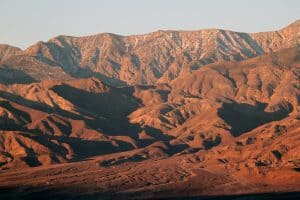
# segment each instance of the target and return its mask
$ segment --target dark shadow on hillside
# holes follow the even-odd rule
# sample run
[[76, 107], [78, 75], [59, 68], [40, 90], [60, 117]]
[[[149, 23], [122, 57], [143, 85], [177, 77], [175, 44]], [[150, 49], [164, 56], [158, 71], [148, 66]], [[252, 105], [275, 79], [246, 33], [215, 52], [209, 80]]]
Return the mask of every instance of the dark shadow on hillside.
[[72, 77], [79, 78], [88, 78], [95, 77], [107, 84], [113, 86], [117, 87], [122, 86], [126, 86], [127, 84], [127, 83], [121, 80], [115, 78], [109, 77], [103, 74], [96, 72], [93, 71], [87, 67], [83, 67], [83, 68], [78, 67], [77, 71], [73, 73], [69, 73]]
[[264, 109], [266, 108], [267, 104], [258, 103], [254, 106], [249, 104], [232, 102], [233, 103], [223, 103], [223, 105], [218, 111], [218, 116], [222, 118], [227, 124], [231, 126], [231, 131], [232, 135], [236, 137], [241, 135], [243, 133], [250, 131], [255, 128], [263, 124], [273, 121], [277, 121], [282, 119], [286, 117], [292, 110], [292, 106], [288, 105], [289, 109], [282, 108], [275, 112], [265, 112]]
[[130, 123], [127, 117], [130, 113], [137, 109], [140, 105], [139, 100], [132, 96], [133, 90], [132, 88], [113, 88], [107, 92], [99, 93], [94, 93], [72, 87], [68, 85], [58, 85], [51, 88], [51, 89], [60, 96], [69, 101], [77, 107], [77, 111], [83, 115], [88, 116], [93, 120], [86, 120], [87, 124], [91, 127], [95, 129], [99, 129], [105, 133], [111, 135], [128, 135], [137, 138], [137, 134], [141, 129], [139, 125]]
[[32, 83], [37, 82], [34, 78], [24, 72], [20, 70], [10, 68], [6, 68], [0, 67], [0, 83], [7, 85], [12, 84], [28, 84]]
[[0, 130], [15, 130], [22, 129], [22, 126], [29, 122], [31, 122], [31, 118], [29, 114], [12, 106], [8, 101], [0, 101], [0, 109], [1, 107], [11, 112], [14, 116], [15, 120], [8, 117], [0, 118]]
[[[90, 157], [119, 152], [130, 150], [132, 149], [132, 145], [128, 143], [122, 141], [118, 141], [118, 147], [114, 146], [110, 141], [85, 140], [80, 138], [61, 136], [40, 135], [28, 134], [23, 133], [22, 135], [31, 139], [43, 145], [52, 150], [54, 154], [62, 156], [65, 158], [68, 152], [64, 146], [59, 145], [52, 141], [57, 141], [60, 143], [64, 143], [70, 145], [76, 156], [70, 161], [73, 162], [82, 160]], [[34, 154], [30, 154], [33, 155], [34, 158]]]
[[[124, 94], [128, 92], [134, 92], [127, 88], [117, 89], [116, 92], [100, 94], [91, 93], [64, 85], [54, 88], [55, 91], [78, 107], [78, 111], [83, 115], [78, 115], [61, 109], [58, 107], [51, 107], [45, 104], [29, 100], [19, 96], [3, 91], [0, 92], [0, 97], [11, 101], [20, 105], [45, 112], [49, 114], [57, 114], [63, 117], [85, 121], [87, 125], [106, 134], [119, 135], [128, 135], [134, 138], [137, 138], [137, 133], [141, 131], [141, 127], [136, 124], [129, 123], [127, 116], [132, 110], [136, 109], [139, 104], [136, 99], [132, 99]], [[38, 141], [53, 150], [58, 150], [58, 154], [64, 155], [67, 152], [56, 145], [49, 143], [50, 137], [53, 139], [70, 144], [78, 157], [78, 158], [86, 158], [92, 156], [128, 150], [132, 149], [132, 146], [126, 142], [118, 141], [119, 145], [118, 149], [108, 142], [98, 141], [91, 141], [83, 140], [79, 138], [47, 136], [43, 134], [40, 134], [39, 130], [26, 130], [21, 126], [17, 126], [13, 123], [11, 127], [14, 130], [24, 131], [33, 133], [33, 135], [26, 134], [26, 136]], [[30, 120], [30, 116], [25, 112], [16, 110], [6, 106], [11, 105], [7, 102], [8, 104], [1, 103], [7, 108], [18, 113], [25, 118]], [[6, 127], [10, 124], [5, 123], [2, 127]]]
[[161, 130], [148, 126], [144, 126], [146, 127], [143, 127], [143, 129], [147, 134], [153, 138], [157, 139], [155, 140], [166, 141], [171, 141], [169, 140], [174, 139], [174, 137], [169, 135], [164, 134]]
[[[141, 105], [139, 100], [132, 96], [133, 88], [129, 87], [119, 88], [113, 88], [107, 92], [99, 93], [94, 93], [72, 87], [68, 85], [59, 85], [53, 87], [52, 90], [62, 97], [69, 101], [75, 105], [79, 114], [72, 113], [61, 109], [57, 106], [53, 107], [38, 102], [32, 101], [10, 93], [2, 91], [0, 93], [0, 97], [11, 101], [23, 106], [42, 111], [51, 114], [56, 114], [63, 117], [79, 120], [84, 120], [88, 127], [92, 129], [97, 130], [107, 135], [128, 136], [134, 139], [140, 148], [145, 147], [157, 141], [162, 141], [168, 144], [172, 137], [166, 135], [159, 130], [152, 127], [143, 127], [138, 124], [131, 124], [127, 116]], [[119, 147], [113, 146], [110, 142], [85, 140], [78, 138], [74, 138], [66, 136], [52, 136], [43, 134], [40, 129], [25, 130], [19, 129], [17, 130], [27, 132], [25, 137], [30, 137], [34, 140], [53, 150], [57, 154], [66, 157], [67, 150], [64, 147], [58, 146], [52, 142], [48, 142], [52, 139], [56, 140], [60, 142], [69, 144], [77, 156], [73, 161], [77, 161], [83, 159], [94, 156], [123, 151], [132, 150], [134, 147], [129, 143], [124, 141], [118, 140]], [[170, 151], [169, 154], [174, 154], [188, 147], [181, 145], [169, 146]], [[154, 139], [149, 140], [139, 139], [139, 133], [144, 130]], [[70, 131], [70, 126], [66, 133], [68, 135]], [[32, 163], [29, 159], [28, 161]]]
[[38, 110], [45, 112], [49, 114], [51, 113], [55, 113], [68, 118], [75, 119], [84, 119], [80, 116], [79, 116], [76, 114], [63, 110], [56, 106], [52, 107], [45, 104], [26, 99], [20, 96], [10, 93], [4, 91], [0, 91], [0, 97], [23, 106]]

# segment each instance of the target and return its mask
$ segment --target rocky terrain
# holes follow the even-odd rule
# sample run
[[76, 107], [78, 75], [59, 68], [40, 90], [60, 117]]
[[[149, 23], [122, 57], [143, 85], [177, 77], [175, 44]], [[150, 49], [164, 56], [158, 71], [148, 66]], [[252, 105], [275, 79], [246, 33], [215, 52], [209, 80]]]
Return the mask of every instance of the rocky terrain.
[[249, 34], [215, 29], [192, 31], [159, 31], [143, 35], [123, 36], [107, 33], [83, 37], [59, 36], [51, 39], [47, 42], [39, 42], [23, 50], [7, 45], [0, 45], [0, 199], [68, 198], [115, 199], [149, 199], [194, 197], [213, 198], [222, 195], [236, 195], [261, 193], [268, 194], [286, 193], [292, 197], [299, 198], [300, 186], [300, 20], [278, 31]]

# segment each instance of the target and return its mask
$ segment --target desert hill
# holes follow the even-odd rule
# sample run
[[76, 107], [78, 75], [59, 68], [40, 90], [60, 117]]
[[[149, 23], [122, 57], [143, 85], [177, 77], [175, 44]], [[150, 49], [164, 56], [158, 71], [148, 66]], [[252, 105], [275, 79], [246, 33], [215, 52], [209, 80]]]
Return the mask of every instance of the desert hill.
[[0, 195], [8, 199], [12, 193], [19, 198], [37, 198], [50, 192], [54, 197], [65, 198], [71, 196], [91, 195], [91, 198], [151, 198], [154, 194], [157, 198], [178, 196], [217, 195], [270, 192], [299, 192], [300, 184], [300, 134], [300, 45], [300, 20], [278, 31], [257, 33], [244, 33], [215, 29], [192, 31], [159, 31], [143, 35], [123, 36], [107, 33], [83, 37], [59, 36], [51, 39], [47, 42], [38, 42], [24, 50], [6, 45], [0, 45], [0, 188]]

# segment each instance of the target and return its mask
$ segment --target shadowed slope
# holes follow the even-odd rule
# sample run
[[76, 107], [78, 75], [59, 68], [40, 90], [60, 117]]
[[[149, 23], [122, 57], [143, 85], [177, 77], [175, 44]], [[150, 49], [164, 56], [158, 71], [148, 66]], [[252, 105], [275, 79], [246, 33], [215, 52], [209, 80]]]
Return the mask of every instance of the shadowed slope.
[[281, 108], [275, 112], [265, 112], [264, 110], [267, 105], [262, 104], [258, 104], [254, 106], [247, 104], [232, 102], [234, 103], [223, 103], [222, 107], [218, 111], [218, 115], [231, 127], [230, 131], [235, 137], [240, 135], [266, 123], [283, 119], [292, 111], [291, 105], [287, 104], [287, 108]]
[[6, 67], [2, 67], [1, 65], [0, 70], [0, 83], [5, 84], [15, 84], [13, 83], [22, 84], [27, 84], [31, 83], [36, 82], [32, 77], [20, 70], [16, 69], [11, 69]]

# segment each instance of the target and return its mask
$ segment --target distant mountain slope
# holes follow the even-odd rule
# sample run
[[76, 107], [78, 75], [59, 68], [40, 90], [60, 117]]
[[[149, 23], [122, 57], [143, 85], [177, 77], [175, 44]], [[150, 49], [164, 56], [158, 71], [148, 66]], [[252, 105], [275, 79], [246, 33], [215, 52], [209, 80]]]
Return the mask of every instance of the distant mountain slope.
[[46, 42], [39, 42], [24, 50], [6, 45], [0, 45], [0, 198], [7, 199], [14, 197], [22, 199], [51, 195], [56, 198], [63, 193], [63, 197], [80, 198], [87, 194], [91, 197], [123, 199], [117, 197], [142, 198], [177, 197], [195, 195], [208, 195], [249, 193], [299, 191], [300, 175], [300, 44], [300, 20], [278, 31], [250, 34], [214, 29], [195, 31], [159, 31], [143, 35], [131, 36], [121, 36], [108, 33], [84, 37], [58, 36]]
[[[299, 143], [300, 95], [300, 71], [299, 21], [279, 31], [251, 34], [214, 29], [195, 31], [159, 31], [143, 35], [131, 36], [120, 36], [112, 34], [102, 34], [84, 37], [59, 36], [46, 42], [39, 42], [24, 50], [0, 44], [0, 169], [5, 170], [41, 166], [92, 159], [96, 156], [100, 156], [97, 166], [102, 168], [126, 164], [133, 162], [140, 162], [141, 169], [145, 168], [145, 164], [150, 160], [169, 164], [169, 160], [191, 167], [193, 172], [191, 163], [208, 171], [211, 166], [218, 173], [225, 173], [233, 179], [240, 180], [242, 176], [260, 177], [262, 173], [277, 174], [279, 170], [286, 169], [291, 177], [299, 168]], [[182, 180], [175, 169], [173, 183], [191, 180], [189, 174], [184, 174]], [[189, 161], [184, 155], [190, 155], [193, 161]], [[141, 181], [141, 188], [146, 184], [152, 184]], [[154, 181], [155, 184], [163, 184], [163, 181]], [[135, 179], [128, 178], [130, 185]]]
[[[41, 147], [35, 145], [27, 148], [31, 148], [31, 153], [24, 154], [25, 164], [37, 166], [52, 163], [72, 161], [95, 155], [99, 155], [138, 148], [142, 148], [159, 141], [166, 145], [166, 152], [168, 156], [181, 151], [208, 150], [222, 144], [228, 144], [248, 132], [270, 123], [282, 120], [297, 120], [299, 116], [300, 60], [298, 48], [291, 48], [240, 61], [222, 61], [206, 65], [174, 80], [168, 84], [159, 84], [152, 86], [135, 86], [117, 87], [111, 86], [96, 78], [91, 78], [61, 81], [47, 80], [38, 83], [5, 85], [0, 85], [0, 95], [2, 99], [0, 103], [0, 127], [3, 132], [2, 151], [3, 167], [19, 167], [16, 163], [19, 159], [7, 145], [7, 138], [16, 137], [17, 141], [27, 140], [23, 145], [27, 146], [28, 140], [39, 141], [48, 148], [45, 162], [38, 157], [46, 152], [40, 152]], [[67, 144], [68, 148], [59, 143], [59, 148], [65, 149], [63, 154], [59, 154], [60, 159], [50, 159], [49, 156], [56, 147], [46, 141], [51, 138]], [[30, 163], [31, 155], [36, 160], [35, 164]], [[145, 158], [152, 157], [151, 153]], [[93, 146], [91, 150], [87, 145]]]
[[[181, 74], [186, 74], [204, 65], [220, 61], [238, 61], [286, 48], [292, 48], [299, 45], [299, 21], [298, 21], [278, 31], [252, 34], [214, 29], [195, 31], [159, 31], [143, 35], [129, 36], [121, 36], [108, 33], [82, 37], [59, 36], [49, 40], [48, 42], [39, 42], [31, 46], [22, 52], [18, 51], [11, 53], [2, 53], [7, 51], [1, 50], [0, 55], [7, 55], [2, 58], [1, 65], [9, 66], [14, 69], [21, 70], [38, 81], [48, 79], [58, 79], [62, 80], [74, 77], [86, 77], [95, 76], [114, 85], [118, 85], [126, 83], [131, 85], [138, 84], [155, 84], [157, 81], [162, 82], [168, 82], [174, 79]], [[48, 72], [46, 74], [40, 73], [42, 71]]]
[[5, 58], [18, 53], [18, 52], [22, 52], [20, 51], [22, 50], [16, 47], [11, 46], [3, 44], [0, 44], [0, 62], [2, 59], [6, 59]]

